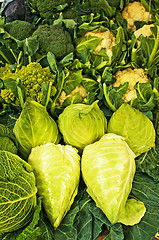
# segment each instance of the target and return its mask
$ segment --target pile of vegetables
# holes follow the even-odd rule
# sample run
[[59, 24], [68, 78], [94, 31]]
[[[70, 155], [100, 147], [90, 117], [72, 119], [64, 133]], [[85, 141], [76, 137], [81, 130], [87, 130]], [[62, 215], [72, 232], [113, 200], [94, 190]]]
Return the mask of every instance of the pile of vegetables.
[[[100, 239], [119, 240], [150, 240], [159, 239], [159, 83], [159, 5], [158, 0], [149, 1], [109, 0], [59, 0], [33, 0], [21, 1], [22, 6], [15, 0], [4, 6], [2, 3], [0, 22], [0, 183], [0, 240], [96, 240]], [[18, 8], [10, 8], [18, 4]]]

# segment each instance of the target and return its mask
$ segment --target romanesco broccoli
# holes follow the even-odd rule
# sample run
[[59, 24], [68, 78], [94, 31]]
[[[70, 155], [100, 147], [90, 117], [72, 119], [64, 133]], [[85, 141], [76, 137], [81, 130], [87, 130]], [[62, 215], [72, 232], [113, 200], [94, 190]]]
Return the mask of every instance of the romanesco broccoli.
[[[9, 73], [6, 71], [1, 78], [4, 80], [10, 78], [14, 79], [15, 80], [19, 79], [25, 88], [26, 92], [26, 98], [29, 99], [34, 100], [40, 103], [43, 97], [43, 92], [41, 91], [42, 87], [42, 84], [46, 84], [50, 82], [54, 82], [55, 78], [55, 75], [50, 71], [49, 67], [47, 67], [43, 68], [40, 64], [41, 63], [32, 62], [26, 66], [22, 66], [22, 68], [21, 69], [17, 69], [14, 73], [10, 72]], [[11, 90], [4, 87], [4, 88], [1, 89], [0, 97], [7, 103], [12, 103], [16, 101], [18, 101], [15, 97]], [[52, 85], [51, 97], [53, 97], [54, 96], [56, 92], [56, 88]], [[18, 105], [18, 102], [16, 102], [16, 105]]]

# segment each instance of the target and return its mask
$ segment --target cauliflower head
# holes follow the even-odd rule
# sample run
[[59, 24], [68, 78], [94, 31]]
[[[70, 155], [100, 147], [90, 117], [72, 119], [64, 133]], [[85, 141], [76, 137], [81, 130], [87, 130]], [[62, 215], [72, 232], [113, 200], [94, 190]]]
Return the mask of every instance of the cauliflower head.
[[[32, 100], [36, 101], [40, 103], [43, 97], [43, 92], [41, 91], [42, 87], [42, 84], [45, 83], [54, 82], [55, 80], [55, 75], [51, 72], [49, 67], [47, 67], [43, 68], [40, 64], [36, 62], [32, 62], [26, 66], [22, 66], [22, 68], [18, 69], [14, 72], [8, 73], [6, 70], [6, 74], [3, 74], [2, 80], [8, 79], [9, 77], [15, 80], [19, 79], [25, 88], [26, 92], [26, 98]], [[1, 91], [0, 95], [2, 99], [3, 99], [5, 103], [14, 103], [16, 100], [16, 105], [20, 105], [18, 101], [12, 92], [11, 89], [6, 88], [2, 88]], [[51, 97], [53, 97], [54, 96], [56, 92], [56, 88], [52, 85]]]
[[58, 104], [61, 105], [62, 105], [65, 100], [70, 97], [72, 98], [76, 93], [80, 93], [79, 94], [81, 97], [82, 102], [87, 96], [87, 93], [85, 88], [80, 84], [68, 95], [67, 96], [65, 91], [62, 91], [60, 97], [58, 99]]
[[101, 42], [94, 51], [95, 54], [99, 54], [100, 50], [103, 48], [104, 48], [108, 56], [108, 57], [112, 57], [112, 47], [115, 46], [116, 42], [115, 44], [115, 38], [113, 34], [113, 32], [112, 34], [108, 28], [107, 31], [101, 32], [101, 31], [99, 28], [97, 31], [93, 32], [88, 32], [84, 35], [87, 36], [96, 36], [103, 39], [102, 40]]
[[141, 35], [145, 37], [147, 36], [148, 37], [152, 35], [151, 27], [154, 25], [152, 24], [148, 25], [145, 25], [134, 32], [134, 34], [136, 37], [137, 38]]
[[150, 12], [146, 12], [146, 10], [142, 3], [135, 1], [133, 2], [129, 2], [127, 6], [123, 9], [122, 13], [122, 17], [127, 20], [128, 26], [128, 30], [131, 31], [135, 31], [136, 29], [135, 23], [133, 22], [138, 21], [149, 21], [151, 20], [151, 16]]
[[118, 87], [126, 82], [128, 82], [129, 83], [127, 92], [126, 93], [123, 97], [123, 100], [126, 102], [128, 102], [133, 99], [137, 98], [137, 94], [135, 89], [134, 88], [134, 87], [137, 82], [144, 83], [148, 82], [149, 80], [147, 75], [143, 69], [141, 68], [136, 68], [134, 69], [129, 68], [119, 71], [118, 70], [114, 76], [116, 80], [116, 81], [113, 85], [113, 87]]

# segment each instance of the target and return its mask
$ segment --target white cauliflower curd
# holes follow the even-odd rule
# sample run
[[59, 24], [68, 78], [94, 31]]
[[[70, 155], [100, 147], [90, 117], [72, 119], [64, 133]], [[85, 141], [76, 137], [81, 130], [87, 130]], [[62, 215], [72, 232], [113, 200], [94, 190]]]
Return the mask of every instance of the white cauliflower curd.
[[135, 31], [136, 29], [136, 27], [134, 23], [136, 21], [149, 21], [151, 20], [151, 16], [150, 12], [146, 12], [146, 10], [144, 6], [139, 2], [135, 1], [133, 2], [129, 2], [127, 6], [126, 6], [122, 12], [122, 17], [127, 20], [128, 24], [128, 30], [131, 31]]
[[62, 104], [68, 97], [72, 97], [78, 92], [80, 94], [82, 101], [87, 97], [87, 93], [84, 87], [80, 84], [81, 85], [79, 85], [68, 95], [67, 96], [65, 91], [62, 91], [60, 96], [58, 100], [59, 105], [63, 105]]
[[103, 39], [99, 45], [98, 45], [94, 51], [95, 54], [98, 54], [102, 48], [104, 48], [109, 58], [110, 57], [111, 59], [112, 55], [112, 47], [116, 44], [115, 42], [115, 38], [113, 34], [113, 32], [112, 34], [108, 28], [106, 31], [102, 32], [101, 31], [99, 28], [97, 31], [92, 32], [88, 32], [84, 35], [87, 36], [96, 36]]
[[147, 75], [143, 69], [141, 68], [136, 68], [134, 69], [129, 68], [119, 71], [117, 71], [114, 77], [116, 78], [116, 82], [113, 85], [113, 87], [119, 87], [120, 85], [126, 83], [124, 82], [129, 82], [128, 89], [128, 90], [124, 96], [123, 95], [123, 99], [126, 103], [127, 102], [133, 99], [137, 98], [137, 94], [135, 89], [134, 88], [134, 87], [137, 82], [144, 83], [148, 82], [149, 80]]
[[136, 37], [137, 38], [141, 35], [145, 37], [147, 36], [148, 37], [152, 35], [151, 26], [152, 28], [153, 24], [149, 25], [145, 25], [134, 32], [134, 34]]

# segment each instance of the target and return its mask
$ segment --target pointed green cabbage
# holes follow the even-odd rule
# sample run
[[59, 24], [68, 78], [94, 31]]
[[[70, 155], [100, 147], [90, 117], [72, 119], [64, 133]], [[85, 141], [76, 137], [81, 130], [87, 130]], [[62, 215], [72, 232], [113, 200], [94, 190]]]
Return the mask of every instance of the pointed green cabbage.
[[123, 137], [110, 133], [106, 134], [98, 141], [85, 147], [82, 157], [81, 168], [83, 178], [85, 183], [87, 187], [87, 191], [93, 199], [98, 207], [102, 210], [112, 224], [119, 222], [123, 223], [126, 225], [133, 225], [139, 222], [143, 216], [145, 212], [145, 208], [144, 204], [136, 200], [127, 200], [130, 193], [135, 172], [136, 168], [135, 163], [135, 155], [128, 145], [125, 141]]
[[40, 196], [42, 196], [42, 202], [48, 217], [52, 225], [56, 228], [59, 226], [62, 220], [70, 208], [73, 202], [78, 190], [79, 179], [80, 175], [80, 157], [78, 154], [76, 149], [68, 145], [64, 146], [59, 144], [57, 145], [52, 143], [48, 143], [32, 149], [31, 153], [29, 156], [28, 162], [33, 166], [37, 182], [38, 194]]
[[36, 204], [36, 195], [37, 189], [35, 185], [35, 178], [32, 167], [18, 156], [12, 153], [5, 151], [0, 151], [0, 234], [14, 231], [24, 226], [32, 219]]
[[150, 150], [155, 144], [155, 130], [153, 124], [149, 118], [141, 112], [138, 110], [132, 107], [128, 104], [124, 102], [112, 116], [108, 124], [108, 130], [106, 130], [110, 133], [114, 133], [116, 134], [124, 137], [129, 146], [137, 156], [141, 154]]
[[86, 146], [91, 143], [98, 140], [105, 134], [107, 127], [107, 121], [103, 113], [100, 109], [98, 105], [98, 101], [95, 101], [92, 105], [80, 104], [82, 103], [76, 104], [72, 104], [65, 108], [63, 112], [59, 115], [58, 125], [64, 139], [64, 142], [73, 146], [80, 150], [81, 150]]
[[49, 142], [56, 143], [58, 143], [60, 139], [57, 125], [53, 118], [49, 115], [45, 107], [38, 103], [34, 101], [26, 101], [24, 105], [24, 107], [20, 115], [15, 124], [13, 131], [19, 144], [19, 151], [21, 156], [25, 159], [27, 159], [30, 153], [32, 148]]

